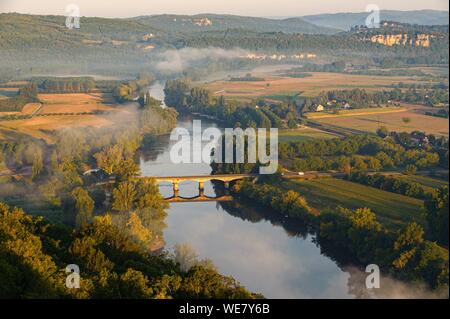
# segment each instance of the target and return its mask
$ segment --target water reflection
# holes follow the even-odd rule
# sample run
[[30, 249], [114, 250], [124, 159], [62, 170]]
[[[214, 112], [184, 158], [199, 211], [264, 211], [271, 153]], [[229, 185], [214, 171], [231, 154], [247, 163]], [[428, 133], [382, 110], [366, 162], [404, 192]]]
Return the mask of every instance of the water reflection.
[[[344, 271], [330, 258], [322, 254], [309, 231], [304, 225], [299, 225], [287, 220], [280, 219], [277, 215], [264, 210], [252, 208], [246, 203], [233, 202], [229, 203], [205, 202], [207, 203], [171, 203], [166, 222], [168, 226], [164, 234], [167, 250], [179, 243], [187, 243], [194, 248], [200, 257], [212, 260], [222, 274], [233, 276], [249, 289], [270, 298], [346, 298], [353, 297], [348, 291], [349, 273]], [[168, 137], [162, 137], [155, 145], [153, 155], [146, 155], [141, 158], [141, 171], [144, 176], [205, 175], [212, 173], [209, 164], [171, 164], [170, 159], [170, 147], [174, 142], [169, 141]], [[183, 182], [178, 189], [181, 197], [194, 197], [198, 195], [198, 182]], [[212, 197], [220, 195], [211, 182], [206, 182], [205, 187], [205, 195]], [[173, 195], [172, 184], [162, 184], [159, 189], [165, 198]], [[191, 129], [193, 118], [183, 118], [179, 120], [178, 126]], [[202, 120], [202, 124], [205, 128], [206, 121]], [[208, 125], [217, 125], [208, 121]]]

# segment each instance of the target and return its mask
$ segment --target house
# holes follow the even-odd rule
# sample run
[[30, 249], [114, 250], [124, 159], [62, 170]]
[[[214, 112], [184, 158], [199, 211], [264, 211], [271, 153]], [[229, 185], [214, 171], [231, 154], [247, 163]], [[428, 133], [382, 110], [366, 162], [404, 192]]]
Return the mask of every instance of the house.
[[315, 111], [318, 112], [323, 112], [324, 110], [324, 106], [320, 104], [315, 106]]
[[352, 108], [350, 104], [349, 103], [345, 103], [343, 106], [344, 109], [351, 109]]

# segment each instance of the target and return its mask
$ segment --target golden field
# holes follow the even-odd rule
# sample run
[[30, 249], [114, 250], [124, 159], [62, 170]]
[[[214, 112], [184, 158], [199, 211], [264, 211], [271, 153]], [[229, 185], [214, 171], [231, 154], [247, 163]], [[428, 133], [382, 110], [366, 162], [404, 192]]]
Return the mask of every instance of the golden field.
[[[117, 120], [125, 120], [134, 114], [132, 109], [127, 107], [115, 108], [113, 102], [112, 96], [108, 94], [95, 93], [91, 94], [80, 94], [39, 94], [39, 98], [42, 103], [31, 103], [24, 106], [22, 112], [17, 112], [12, 114], [32, 114], [35, 112], [40, 115], [58, 113], [57, 115], [37, 116], [28, 119], [8, 120], [0, 121], [0, 139], [4, 139], [8, 136], [14, 136], [13, 133], [30, 135], [35, 138], [39, 138], [44, 140], [48, 143], [53, 143], [54, 132], [62, 129], [78, 127], [104, 127], [114, 125]], [[110, 111], [109, 114], [98, 115], [86, 114], [75, 115], [76, 113], [91, 112], [97, 110], [105, 110]], [[113, 115], [117, 112], [118, 116]], [[3, 115], [7, 115], [4, 111]]]
[[[398, 110], [391, 112], [373, 112], [348, 114], [318, 117], [313, 119], [321, 123], [334, 125], [347, 128], [355, 129], [363, 131], [374, 132], [381, 126], [385, 126], [392, 131], [403, 131], [405, 132], [420, 131], [441, 136], [449, 136], [449, 124], [448, 119], [425, 115], [424, 112], [436, 109], [419, 105], [403, 105], [402, 110]], [[408, 123], [404, 123], [403, 118], [407, 118], [411, 121]]]
[[389, 86], [400, 83], [418, 83], [416, 78], [404, 76], [385, 76], [357, 75], [337, 73], [313, 72], [305, 72], [311, 74], [312, 76], [301, 78], [282, 77], [264, 74], [254, 74], [255, 77], [264, 77], [264, 81], [230, 81], [224, 80], [207, 83], [203, 87], [213, 92], [215, 96], [222, 96], [233, 98], [256, 98], [261, 96], [282, 95], [294, 95], [300, 93], [304, 96], [314, 96], [323, 91], [353, 89], [358, 88], [373, 91], [385, 89], [393, 89]]

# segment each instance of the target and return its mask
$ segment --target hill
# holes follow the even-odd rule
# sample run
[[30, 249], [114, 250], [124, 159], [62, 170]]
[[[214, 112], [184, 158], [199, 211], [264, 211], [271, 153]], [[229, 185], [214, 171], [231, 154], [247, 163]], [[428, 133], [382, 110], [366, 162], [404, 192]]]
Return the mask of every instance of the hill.
[[241, 29], [258, 32], [277, 32], [292, 33], [315, 34], [332, 34], [340, 31], [333, 28], [320, 27], [304, 20], [301, 18], [275, 19], [229, 15], [205, 14], [191, 16], [183, 15], [165, 15], [143, 16], [132, 19], [146, 25], [168, 32], [182, 32], [209, 31], [222, 31], [230, 29]]
[[[381, 10], [380, 15], [380, 20], [394, 21], [402, 23], [425, 25], [449, 25], [449, 11], [425, 10], [407, 11], [385, 10]], [[301, 17], [306, 21], [322, 27], [344, 30], [349, 30], [352, 26], [365, 24], [366, 17], [368, 16], [368, 12], [361, 12], [357, 13], [344, 13], [326, 14], [312, 15]]]

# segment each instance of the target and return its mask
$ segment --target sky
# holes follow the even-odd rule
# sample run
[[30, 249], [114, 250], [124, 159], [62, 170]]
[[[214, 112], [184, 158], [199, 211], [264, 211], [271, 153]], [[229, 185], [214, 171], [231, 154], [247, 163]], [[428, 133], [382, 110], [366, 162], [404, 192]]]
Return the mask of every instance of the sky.
[[231, 14], [251, 16], [274, 17], [302, 16], [311, 14], [343, 12], [364, 12], [368, 4], [376, 4], [380, 9], [407, 10], [433, 9], [449, 11], [449, 0], [327, 0], [207, 0], [0, 0], [0, 12], [14, 12], [36, 14], [47, 14], [64, 15], [66, 6], [72, 3], [79, 5], [81, 16], [122, 17], [128, 17], [166, 13], [171, 14], [189, 14], [208, 13]]

